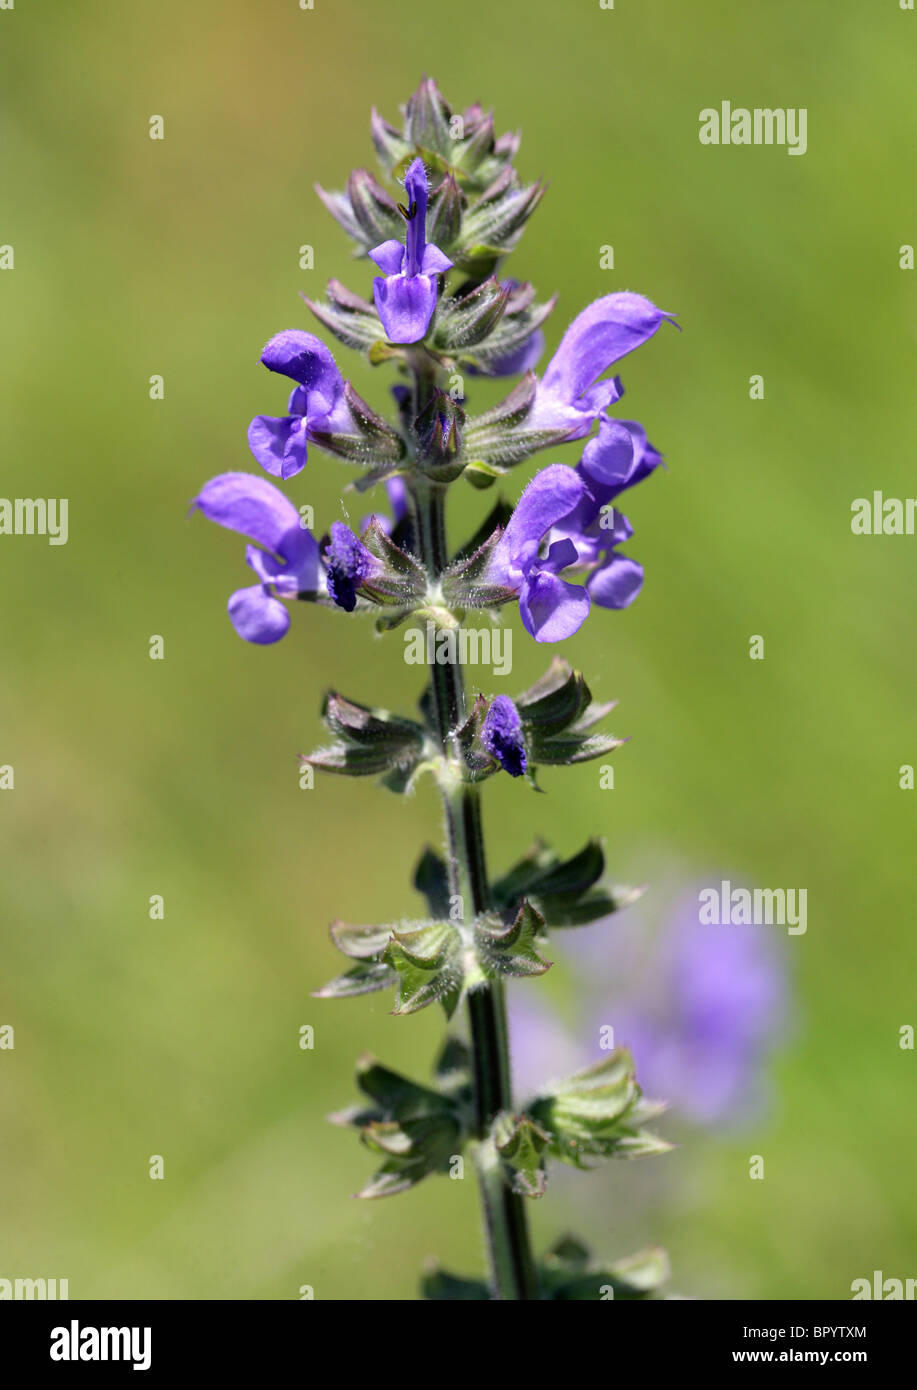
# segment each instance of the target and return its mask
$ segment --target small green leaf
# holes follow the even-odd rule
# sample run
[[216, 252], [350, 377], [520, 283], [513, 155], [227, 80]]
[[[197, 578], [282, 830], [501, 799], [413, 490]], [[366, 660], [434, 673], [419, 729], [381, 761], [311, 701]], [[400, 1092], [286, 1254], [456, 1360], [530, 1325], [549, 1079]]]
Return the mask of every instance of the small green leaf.
[[492, 487], [497, 480], [507, 474], [508, 470], [495, 467], [478, 460], [466, 465], [464, 475], [469, 483], [479, 491], [483, 491]]
[[456, 1037], [447, 1037], [434, 1068], [434, 1076], [438, 1087], [444, 1093], [450, 1095], [461, 1089], [470, 1089], [471, 1054], [468, 1045]]
[[633, 1060], [627, 1048], [617, 1048], [601, 1061], [563, 1080], [550, 1083], [528, 1108], [530, 1115], [550, 1136], [550, 1152], [556, 1158], [577, 1167], [583, 1167], [587, 1158], [630, 1158], [658, 1154], [671, 1150], [671, 1145], [642, 1128], [643, 1122], [659, 1113], [659, 1107], [644, 1103], [635, 1080]]
[[383, 961], [398, 973], [398, 989], [393, 1010], [396, 1015], [413, 1013], [436, 1002], [442, 1003], [448, 1017], [452, 1016], [461, 994], [463, 976], [459, 962], [459, 938], [452, 923], [436, 923], [412, 931], [395, 933], [384, 952]]
[[592, 841], [572, 859], [562, 862], [557, 854], [537, 840], [523, 859], [493, 884], [495, 905], [505, 910], [513, 908], [525, 896], [543, 917], [548, 930], [584, 925], [604, 918], [626, 907], [642, 895], [641, 888], [594, 888], [605, 869], [604, 853], [598, 841]]
[[433, 1263], [423, 1274], [421, 1282], [421, 1292], [424, 1299], [431, 1301], [490, 1301], [491, 1295], [487, 1285], [483, 1280], [465, 1278], [457, 1276], [440, 1269]]
[[507, 926], [491, 926], [479, 922], [475, 930], [478, 957], [485, 976], [496, 979], [506, 976], [529, 976], [544, 974], [552, 964], [540, 955], [535, 944], [544, 934], [544, 920], [528, 901], [523, 901], [513, 921]]
[[438, 1090], [420, 1085], [379, 1064], [369, 1055], [358, 1063], [357, 1082], [371, 1104], [354, 1106], [330, 1117], [336, 1123], [358, 1128], [364, 1145], [383, 1158], [382, 1165], [357, 1196], [371, 1198], [393, 1195], [416, 1184], [430, 1173], [448, 1171], [452, 1159], [461, 1152], [470, 1126], [471, 1095], [462, 1044], [456, 1043], [444, 1050], [437, 1073]]
[[325, 772], [349, 776], [377, 776], [387, 771], [390, 765], [389, 751], [383, 747], [348, 745], [336, 743], [314, 751], [311, 755], [301, 756], [301, 763]]
[[542, 1197], [546, 1186], [546, 1176], [541, 1156], [551, 1137], [526, 1116], [516, 1117], [504, 1112], [495, 1119], [493, 1127], [493, 1135], [496, 1148], [507, 1167], [511, 1170], [513, 1191], [520, 1195], [532, 1197]]
[[376, 1118], [398, 1118], [404, 1120], [432, 1113], [438, 1113], [448, 1108], [448, 1104], [436, 1090], [419, 1084], [384, 1066], [369, 1054], [364, 1054], [357, 1062], [357, 1084], [364, 1093], [380, 1107], [380, 1113]]
[[396, 983], [397, 977], [393, 969], [383, 962], [377, 961], [365, 961], [312, 993], [315, 998], [345, 998], [354, 997], [389, 987]]
[[533, 761], [540, 765], [557, 765], [570, 766], [601, 757], [607, 757], [628, 741], [609, 735], [588, 735], [578, 736], [571, 732], [566, 735], [547, 738], [529, 737], [528, 744]]
[[445, 353], [455, 354], [490, 337], [504, 312], [510, 295], [510, 288], [504, 288], [494, 276], [473, 286], [468, 292], [443, 299], [439, 305], [432, 338], [432, 347]]
[[334, 943], [344, 954], [356, 959], [365, 959], [381, 955], [397, 928], [397, 924], [363, 925], [352, 926], [336, 919], [330, 926], [330, 934]]
[[530, 887], [542, 897], [565, 895], [580, 896], [595, 884], [605, 871], [605, 857], [600, 842], [593, 839], [577, 854], [568, 860], [554, 865], [534, 880]]
[[377, 519], [373, 518], [361, 537], [362, 542], [370, 552], [385, 563], [389, 570], [406, 580], [422, 595], [427, 581], [425, 570], [416, 558], [394, 543], [391, 537], [382, 527]]
[[420, 750], [424, 742], [424, 730], [419, 724], [383, 709], [375, 709], [346, 699], [332, 690], [326, 695], [322, 710], [322, 718], [330, 730], [347, 741], [362, 746], [384, 747], [386, 751], [399, 752]]
[[327, 693], [323, 704], [322, 717], [329, 729], [338, 736], [336, 742], [301, 758], [302, 763], [326, 772], [350, 776], [381, 776], [393, 790], [408, 790], [414, 773], [425, 756], [427, 749], [426, 732], [420, 724], [382, 709], [372, 708], [347, 699], [332, 691]]
[[628, 1301], [650, 1297], [669, 1276], [669, 1262], [665, 1251], [657, 1247], [647, 1249], [605, 1267], [596, 1263], [588, 1249], [574, 1237], [565, 1236], [544, 1257], [540, 1270], [541, 1283], [546, 1297], [555, 1301], [621, 1300]]
[[533, 730], [545, 737], [564, 731], [585, 713], [591, 702], [591, 693], [581, 673], [574, 670], [563, 658], [555, 657], [547, 671], [534, 685], [515, 699], [522, 721]]
[[384, 1156], [383, 1165], [357, 1195], [363, 1199], [394, 1195], [415, 1185], [431, 1173], [448, 1170], [450, 1160], [460, 1144], [460, 1130], [456, 1119], [449, 1114], [441, 1113], [404, 1121], [374, 1121], [364, 1127], [361, 1137], [369, 1149]]

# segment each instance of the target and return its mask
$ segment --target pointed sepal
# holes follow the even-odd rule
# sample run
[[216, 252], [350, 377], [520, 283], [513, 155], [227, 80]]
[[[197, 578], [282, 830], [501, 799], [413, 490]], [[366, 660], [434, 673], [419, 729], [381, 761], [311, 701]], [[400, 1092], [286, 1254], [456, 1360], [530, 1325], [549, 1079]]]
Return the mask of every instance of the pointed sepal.
[[384, 329], [373, 304], [352, 292], [337, 280], [332, 279], [327, 286], [325, 302], [319, 302], [302, 295], [303, 300], [320, 323], [349, 348], [368, 354], [375, 344], [384, 338]]
[[541, 1156], [548, 1145], [550, 1136], [527, 1116], [516, 1116], [504, 1112], [496, 1117], [492, 1129], [493, 1141], [505, 1168], [508, 1172], [512, 1190], [519, 1195], [536, 1198], [543, 1196], [546, 1188], [546, 1175]]
[[421, 1280], [421, 1297], [428, 1301], [491, 1301], [491, 1295], [487, 1283], [483, 1280], [458, 1276], [442, 1269], [435, 1260], [430, 1260], [425, 1268]]
[[431, 1173], [448, 1172], [452, 1161], [461, 1152], [467, 1134], [470, 1097], [470, 1086], [466, 1072], [460, 1077], [451, 1072], [451, 1090], [420, 1085], [381, 1065], [371, 1057], [363, 1057], [358, 1064], [357, 1084], [369, 1101], [369, 1105], [357, 1105], [330, 1117], [335, 1123], [357, 1127], [364, 1144], [382, 1159], [381, 1167], [357, 1195], [366, 1199], [394, 1195], [415, 1185]]
[[610, 754], [627, 741], [612, 735], [593, 732], [594, 727], [614, 706], [614, 702], [602, 703], [594, 701], [584, 677], [561, 658], [554, 658], [550, 668], [542, 678], [515, 700], [524, 731], [527, 750], [531, 762], [540, 765], [571, 765]]
[[377, 469], [381, 465], [391, 465], [399, 463], [405, 455], [405, 442], [397, 432], [365, 402], [348, 381], [344, 383], [344, 393], [355, 429], [351, 432], [314, 430], [310, 436], [319, 447], [337, 457], [369, 469]]
[[631, 1158], [666, 1152], [674, 1147], [642, 1127], [647, 1119], [660, 1113], [658, 1104], [647, 1108], [636, 1082], [633, 1059], [627, 1048], [616, 1049], [601, 1061], [565, 1079], [550, 1083], [525, 1110], [550, 1136], [549, 1149], [551, 1156], [576, 1167], [587, 1167], [590, 1158], [620, 1157]]
[[515, 866], [494, 882], [492, 890], [495, 903], [506, 911], [513, 910], [524, 896], [541, 912], [548, 930], [586, 925], [604, 918], [629, 906], [640, 897], [643, 890], [639, 888], [604, 886], [601, 881], [605, 872], [605, 854], [600, 842], [592, 840], [576, 855], [566, 861], [538, 840]]
[[323, 722], [336, 737], [332, 744], [300, 758], [301, 764], [326, 772], [350, 776], [384, 776], [397, 770], [410, 774], [415, 772], [432, 751], [428, 744], [428, 735], [422, 725], [382, 709], [359, 704], [331, 691], [326, 695], [322, 710]]
[[496, 980], [509, 976], [524, 977], [544, 974], [553, 964], [542, 957], [538, 948], [545, 943], [545, 923], [543, 918], [530, 902], [523, 900], [516, 914], [508, 924], [491, 925], [486, 919], [478, 921], [475, 931], [477, 954], [481, 969], [486, 978]]
[[461, 996], [463, 984], [460, 937], [455, 924], [448, 922], [432, 922], [393, 933], [380, 959], [394, 971], [397, 977], [397, 990], [393, 1014], [411, 1014], [435, 1002], [441, 1002], [448, 1017], [452, 1017]]
[[652, 1247], [605, 1266], [595, 1261], [589, 1249], [572, 1236], [564, 1236], [543, 1257], [540, 1272], [544, 1296], [554, 1301], [630, 1301], [651, 1298], [669, 1278], [670, 1268], [667, 1253], [659, 1247]]
[[430, 345], [437, 351], [453, 356], [462, 356], [464, 351], [488, 339], [500, 321], [510, 298], [510, 290], [501, 285], [494, 276], [480, 283], [469, 286], [466, 291], [443, 300], [440, 305]]

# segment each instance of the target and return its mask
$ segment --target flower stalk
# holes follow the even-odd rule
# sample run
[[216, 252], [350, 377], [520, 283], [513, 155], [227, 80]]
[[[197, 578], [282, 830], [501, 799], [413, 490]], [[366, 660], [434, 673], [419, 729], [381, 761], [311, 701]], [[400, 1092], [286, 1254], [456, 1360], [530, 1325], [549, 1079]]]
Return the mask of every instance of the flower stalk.
[[[499, 1113], [512, 1111], [511, 1075], [504, 985], [500, 981], [485, 982], [468, 994], [466, 1003], [470, 1045], [470, 1064], [474, 1105], [475, 1164], [485, 1222], [492, 1287], [497, 1298], [505, 1300], [528, 1300], [538, 1296], [524, 1200], [508, 1188], [490, 1131]], [[442, 778], [441, 792], [445, 823], [449, 895], [459, 922], [485, 913], [491, 908], [479, 791], [461, 781], [460, 772], [451, 786], [449, 773]], [[446, 565], [445, 486], [435, 483], [417, 486], [412, 499], [422, 557], [431, 581], [438, 591]], [[437, 726], [443, 758], [448, 763], [457, 762], [453, 745], [454, 734], [466, 716], [463, 674], [460, 662], [434, 665], [433, 692]]]
[[[306, 302], [321, 325], [375, 367], [396, 367], [397, 419], [387, 421], [355, 391], [320, 338], [293, 328], [274, 335], [261, 356], [265, 367], [294, 383], [284, 415], [258, 415], [249, 428], [249, 448], [263, 471], [285, 483], [298, 476], [314, 447], [358, 469], [352, 488], [362, 493], [384, 483], [392, 513], [372, 512], [356, 532], [338, 520], [315, 538], [290, 499], [264, 477], [229, 472], [206, 483], [193, 504], [205, 517], [248, 538], [245, 558], [257, 581], [229, 599], [229, 619], [244, 641], [268, 647], [289, 632], [291, 600], [317, 603], [357, 617], [370, 614], [383, 634], [413, 618], [439, 637], [456, 637], [469, 610], [487, 616], [515, 603], [525, 630], [538, 643], [559, 643], [577, 632], [592, 609], [629, 606], [642, 587], [643, 567], [618, 551], [633, 529], [612, 503], [662, 462], [640, 425], [608, 415], [624, 388], [606, 372], [671, 318], [639, 294], [606, 294], [576, 316], [540, 378], [534, 370], [545, 344], [541, 328], [555, 301], [538, 304], [533, 288], [499, 274], [544, 193], [543, 184], [524, 185], [512, 165], [519, 137], [494, 135], [492, 117], [476, 105], [455, 116], [432, 81], [426, 78], [404, 108], [401, 130], [373, 114], [372, 139], [397, 198], [364, 169], [351, 175], [345, 193], [318, 191], [326, 207], [379, 270], [369, 299], [332, 280], [324, 303]], [[356, 1078], [365, 1100], [331, 1118], [356, 1128], [381, 1165], [358, 1196], [395, 1196], [434, 1174], [460, 1175], [455, 1162], [466, 1152], [478, 1179], [489, 1258], [487, 1281], [430, 1272], [422, 1284], [426, 1298], [562, 1299], [648, 1296], [665, 1277], [665, 1256], [653, 1249], [614, 1264], [599, 1263], [570, 1236], [536, 1261], [529, 1239], [526, 1203], [545, 1194], [549, 1161], [587, 1168], [593, 1161], [663, 1152], [668, 1146], [645, 1126], [662, 1108], [643, 1099], [629, 1050], [619, 1046], [587, 1070], [544, 1085], [518, 1110], [512, 1092], [505, 989], [547, 971], [548, 934], [604, 919], [632, 901], [633, 892], [604, 885], [605, 853], [596, 839], [566, 861], [539, 840], [518, 864], [490, 878], [482, 828], [481, 785], [500, 772], [533, 787], [539, 766], [569, 766], [610, 755], [623, 741], [598, 728], [612, 706], [596, 703], [582, 674], [557, 657], [529, 691], [465, 698], [461, 642], [443, 657], [437, 640], [418, 717], [397, 714], [328, 692], [322, 712], [333, 742], [302, 759], [304, 768], [335, 775], [376, 777], [391, 793], [410, 794], [423, 774], [434, 776], [444, 808], [444, 853], [426, 848], [413, 878], [429, 909], [422, 920], [331, 926], [332, 940], [352, 966], [315, 994], [346, 999], [391, 988], [396, 1017], [436, 1004], [467, 1027], [449, 1032], [428, 1085], [364, 1058]], [[514, 508], [500, 498], [473, 537], [451, 553], [446, 530], [447, 491], [462, 477], [485, 490], [538, 451], [572, 440], [586, 440], [578, 467], [550, 463], [528, 483]], [[464, 376], [521, 376], [503, 402], [477, 416], [465, 414]]]

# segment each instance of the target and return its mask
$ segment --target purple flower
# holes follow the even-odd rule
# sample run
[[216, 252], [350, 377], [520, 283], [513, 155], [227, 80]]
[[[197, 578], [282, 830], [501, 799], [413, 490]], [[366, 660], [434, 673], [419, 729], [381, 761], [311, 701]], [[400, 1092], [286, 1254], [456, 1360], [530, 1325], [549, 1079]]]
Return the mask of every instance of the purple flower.
[[520, 615], [526, 630], [539, 642], [556, 642], [569, 637], [579, 629], [589, 612], [590, 599], [585, 589], [560, 578], [560, 571], [578, 560], [576, 547], [570, 539], [562, 539], [550, 545], [545, 555], [541, 555], [542, 542], [552, 529], [578, 505], [586, 490], [582, 478], [573, 468], [555, 463], [541, 470], [524, 491], [502, 536], [496, 546], [488, 568], [488, 580], [514, 590], [519, 596]]
[[580, 438], [588, 432], [597, 417], [622, 395], [618, 378], [597, 380], [613, 364], [651, 338], [665, 320], [672, 320], [672, 316], [656, 307], [645, 297], [628, 292], [608, 295], [593, 302], [573, 320], [537, 386], [536, 397], [528, 423], [535, 428], [554, 429], [569, 427], [569, 439]]
[[642, 587], [644, 573], [642, 565], [632, 557], [616, 554], [616, 547], [629, 539], [633, 533], [633, 528], [625, 515], [615, 509], [610, 513], [604, 513], [600, 525], [604, 544], [594, 568], [586, 581], [586, 589], [590, 596], [599, 606], [618, 611], [628, 606], [636, 599]]
[[426, 220], [428, 193], [427, 178], [422, 159], [418, 157], [409, 166], [405, 180], [407, 200], [405, 245], [396, 240], [385, 241], [368, 253], [384, 274], [373, 281], [375, 304], [389, 341], [395, 343], [415, 343], [425, 336], [436, 305], [437, 293], [437, 275], [447, 272], [453, 264], [435, 245], [426, 243]]
[[507, 695], [499, 695], [492, 702], [485, 717], [480, 736], [482, 745], [512, 777], [522, 776], [526, 772], [527, 761], [520, 717], [513, 701]]
[[357, 591], [361, 584], [382, 570], [382, 564], [362, 543], [352, 530], [342, 523], [334, 522], [330, 529], [330, 540], [325, 549], [324, 558], [327, 571], [327, 591], [336, 604], [351, 613], [356, 605]]
[[649, 442], [642, 426], [635, 422], [602, 418], [599, 423], [599, 434], [586, 443], [578, 468], [598, 505], [604, 505], [649, 476], [662, 461], [662, 457]]
[[552, 541], [569, 539], [576, 548], [579, 565], [590, 568], [586, 591], [601, 606], [614, 609], [625, 608], [635, 599], [642, 585], [643, 569], [637, 561], [616, 553], [616, 548], [631, 537], [634, 531], [625, 515], [609, 505], [612, 500], [650, 474], [661, 462], [661, 455], [649, 444], [644, 429], [639, 424], [601, 417], [599, 424], [599, 433], [587, 443], [576, 471], [583, 480], [584, 492], [576, 507], [552, 529]]
[[548, 547], [546, 555], [540, 555], [543, 540], [554, 526], [574, 508], [585, 493], [585, 485], [575, 468], [569, 468], [562, 463], [552, 463], [535, 474], [519, 500], [503, 534], [497, 542], [488, 567], [488, 580], [514, 590], [520, 601], [520, 615], [526, 629], [537, 642], [561, 642], [583, 626], [589, 611], [589, 596], [581, 586], [560, 579], [560, 571], [577, 562], [577, 547], [564, 538]]
[[344, 381], [329, 349], [314, 335], [296, 330], [286, 330], [274, 336], [267, 344], [260, 359], [268, 369], [290, 378], [298, 384], [290, 396], [287, 415], [280, 417], [256, 416], [248, 428], [248, 442], [254, 457], [269, 474], [286, 480], [301, 471], [307, 461], [307, 442], [318, 432], [353, 432], [354, 424], [344, 392]]
[[530, 999], [510, 1000], [514, 1074], [520, 1092], [535, 1091], [545, 1079], [587, 1065], [601, 1056], [602, 1028], [613, 1027], [615, 1041], [633, 1049], [639, 1082], [646, 1095], [668, 1099], [673, 1109], [697, 1124], [711, 1127], [740, 1123], [755, 1114], [765, 1097], [765, 1062], [785, 1029], [788, 991], [780, 943], [760, 927], [711, 926], [698, 923], [697, 891], [680, 898], [656, 932], [651, 930], [639, 905], [627, 914], [565, 936], [565, 953], [573, 969], [578, 1007], [576, 1026], [566, 1030], [555, 1013], [540, 1011]]
[[238, 634], [245, 640], [262, 645], [276, 642], [286, 634], [290, 623], [289, 612], [279, 598], [294, 599], [301, 593], [316, 593], [319, 587], [320, 567], [318, 544], [308, 529], [302, 528], [300, 516], [293, 504], [273, 485], [257, 476], [232, 471], [209, 480], [191, 505], [208, 518], [259, 543], [246, 547], [246, 561], [260, 579], [256, 585], [233, 592], [228, 603], [229, 616]]
[[777, 941], [761, 927], [712, 926], [699, 923], [696, 893], [684, 899], [657, 938], [653, 969], [647, 969], [642, 996], [628, 1001], [626, 995], [615, 1017], [616, 1033], [633, 1048], [641, 1069], [641, 1082], [650, 1094], [667, 1095], [680, 1110], [698, 1123], [713, 1124], [746, 1116], [761, 1099], [761, 1071], [765, 1057], [782, 1029], [785, 1011], [785, 983]]

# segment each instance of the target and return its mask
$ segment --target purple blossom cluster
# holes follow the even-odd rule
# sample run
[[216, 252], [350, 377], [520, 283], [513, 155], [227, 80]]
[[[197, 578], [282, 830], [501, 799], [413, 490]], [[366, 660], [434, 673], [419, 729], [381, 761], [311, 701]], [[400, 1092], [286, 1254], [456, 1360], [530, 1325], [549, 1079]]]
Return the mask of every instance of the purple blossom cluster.
[[[485, 581], [517, 600], [523, 625], [537, 642], [557, 643], [579, 630], [593, 603], [612, 610], [628, 606], [640, 591], [644, 574], [639, 562], [619, 552], [633, 533], [627, 518], [613, 505], [619, 495], [649, 475], [662, 460], [639, 423], [612, 418], [607, 411], [622, 397], [620, 378], [606, 375], [625, 356], [649, 340], [670, 316], [638, 293], [603, 295], [575, 317], [540, 377], [532, 372], [545, 340], [537, 326], [512, 349], [492, 356], [486, 369], [491, 376], [522, 372], [531, 387], [525, 427], [535, 441], [582, 440], [597, 426], [576, 468], [554, 463], [540, 470], [525, 490], [491, 555]], [[232, 594], [228, 614], [241, 638], [264, 645], [282, 638], [290, 623], [282, 602], [304, 597], [354, 611], [360, 590], [378, 563], [350, 529], [337, 522], [322, 544], [301, 527], [284, 495], [257, 477], [233, 472], [209, 481], [192, 504], [209, 519], [249, 537], [246, 559], [260, 583]], [[361, 426], [353, 392], [327, 346], [312, 333], [289, 328], [272, 337], [260, 357], [265, 368], [293, 382], [285, 415], [256, 415], [247, 431], [251, 454], [269, 476], [287, 481], [304, 469], [310, 443], [340, 453], [342, 440], [358, 440]], [[387, 238], [366, 252], [383, 273], [373, 280], [373, 298], [382, 337], [391, 345], [421, 346], [429, 335], [453, 260], [427, 238], [429, 181], [422, 157], [415, 157], [404, 174], [405, 203], [394, 204], [404, 221], [404, 239]], [[389, 472], [402, 513], [406, 508], [412, 439], [408, 428], [401, 473]], [[506, 279], [496, 286], [506, 304], [521, 287]]]
[[[377, 271], [365, 296], [332, 279], [322, 302], [305, 301], [323, 328], [372, 366], [397, 370], [395, 419], [385, 418], [363, 399], [320, 337], [288, 328], [268, 341], [260, 362], [291, 384], [284, 414], [257, 414], [248, 427], [248, 447], [263, 473], [225, 472], [206, 483], [192, 503], [207, 519], [246, 537], [245, 560], [256, 581], [232, 592], [227, 608], [235, 632], [248, 643], [270, 646], [287, 634], [292, 600], [373, 615], [380, 633], [414, 619], [439, 637], [462, 633], [468, 609], [490, 613], [514, 603], [535, 642], [557, 644], [579, 631], [591, 608], [624, 609], [640, 592], [644, 570], [624, 549], [633, 532], [617, 501], [662, 462], [642, 426], [611, 414], [624, 392], [615, 368], [673, 317], [636, 292], [604, 294], [575, 316], [542, 372], [543, 325], [555, 305], [502, 270], [545, 191], [542, 182], [526, 185], [512, 164], [520, 139], [494, 133], [492, 116], [476, 105], [455, 116], [432, 80], [425, 78], [403, 109], [400, 129], [372, 114], [372, 140], [396, 197], [365, 168], [353, 171], [343, 192], [318, 191], [321, 200]], [[595, 700], [583, 674], [559, 658], [517, 699], [467, 692], [460, 653], [441, 661], [438, 653], [414, 718], [327, 692], [321, 714], [332, 741], [300, 759], [310, 771], [377, 779], [392, 793], [407, 795], [421, 775], [433, 776], [441, 796], [445, 831], [442, 857], [428, 846], [417, 865], [413, 883], [427, 902], [424, 920], [332, 925], [332, 939], [351, 964], [316, 995], [344, 999], [391, 988], [397, 1016], [440, 1004], [449, 1020], [465, 1005], [468, 1041], [450, 1035], [426, 1087], [365, 1058], [356, 1081], [366, 1100], [334, 1117], [357, 1128], [381, 1164], [360, 1196], [391, 1196], [450, 1168], [465, 1144], [473, 1144], [488, 1234], [490, 1282], [460, 1281], [473, 1298], [594, 1298], [610, 1284], [623, 1297], [643, 1297], [665, 1279], [665, 1262], [654, 1250], [601, 1270], [575, 1242], [565, 1240], [535, 1265], [521, 1202], [544, 1194], [548, 1161], [589, 1167], [589, 1159], [650, 1156], [671, 1147], [649, 1127], [661, 1107], [643, 1095], [630, 1050], [620, 1045], [585, 1070], [544, 1087], [521, 1113], [514, 1108], [505, 1022], [505, 985], [544, 974], [549, 933], [605, 919], [633, 897], [604, 885], [605, 856], [597, 839], [565, 862], [542, 841], [499, 877], [488, 872], [478, 785], [501, 771], [534, 785], [539, 766], [570, 766], [611, 755], [623, 741], [600, 726], [613, 704]], [[717, 1105], [741, 1086], [763, 1045], [760, 1020], [775, 1003], [758, 963], [714, 956], [679, 939], [665, 946], [667, 964], [653, 995], [636, 993], [615, 1021], [647, 1049], [651, 1085], [708, 1087]], [[337, 520], [315, 535], [310, 507], [299, 509], [279, 488], [302, 473], [312, 447], [356, 467], [352, 488], [361, 494], [385, 484], [391, 514], [370, 512], [357, 531]], [[446, 499], [449, 486], [464, 476], [478, 489], [490, 488], [526, 459], [571, 441], [582, 447], [576, 466], [553, 462], [537, 471], [513, 508], [500, 498], [470, 540], [455, 550], [449, 545]], [[482, 377], [519, 377], [502, 402], [470, 414], [462, 383]], [[745, 972], [745, 1012], [732, 1009], [728, 987], [735, 971]], [[456, 1297], [452, 1276], [428, 1280], [429, 1297]], [[581, 1007], [599, 1006], [586, 979]], [[539, 1055], [531, 1037], [522, 1053]]]

